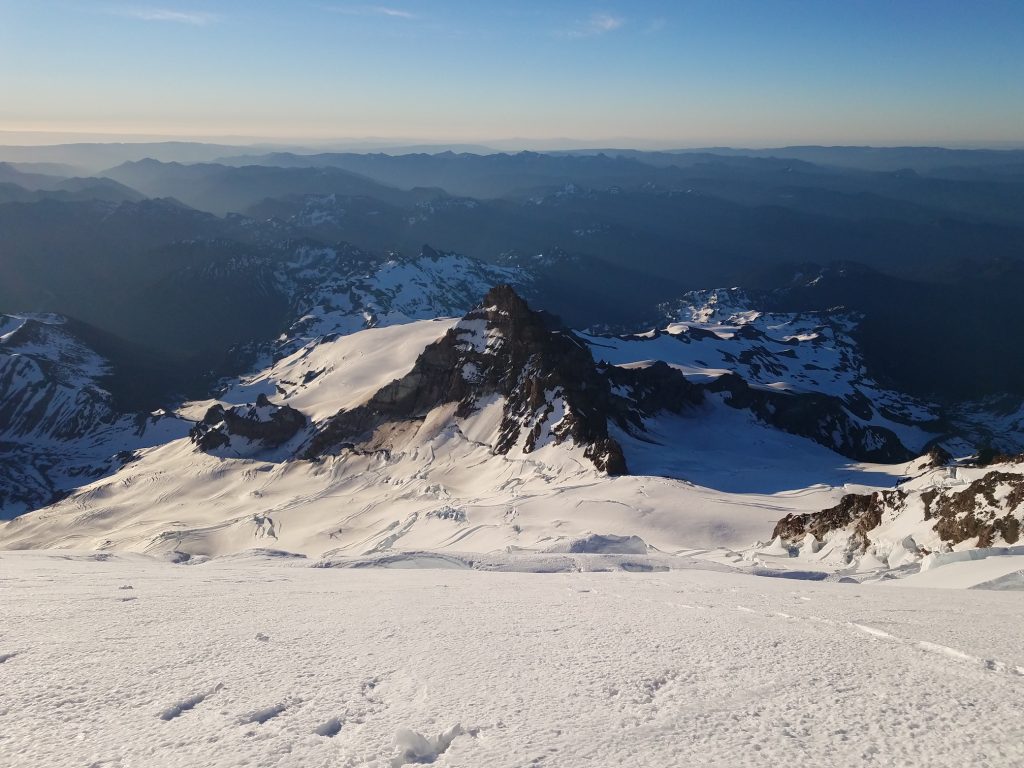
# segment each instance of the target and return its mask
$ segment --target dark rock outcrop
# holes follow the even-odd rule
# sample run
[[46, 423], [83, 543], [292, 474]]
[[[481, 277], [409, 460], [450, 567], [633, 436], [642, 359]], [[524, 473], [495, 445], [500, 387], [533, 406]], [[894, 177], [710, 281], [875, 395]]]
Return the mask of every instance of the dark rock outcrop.
[[[994, 470], [964, 486], [936, 487], [915, 493], [923, 504], [925, 521], [935, 521], [931, 526], [942, 542], [950, 546], [973, 540], [977, 547], [991, 547], [998, 537], [1011, 546], [1019, 541], [1024, 520], [1024, 474]], [[843, 497], [837, 506], [816, 513], [787, 515], [776, 526], [772, 534], [788, 541], [797, 541], [809, 532], [820, 539], [833, 530], [850, 530], [863, 552], [871, 543], [871, 531], [880, 524], [885, 514], [896, 516], [902, 512], [912, 494], [898, 489], [865, 495], [851, 494]]]
[[262, 393], [253, 406], [239, 406], [227, 408], [220, 404], [212, 406], [201, 421], [190, 431], [189, 436], [199, 449], [207, 452], [231, 445], [232, 437], [239, 437], [259, 444], [264, 448], [277, 447], [294, 437], [306, 424], [306, 417], [299, 411], [286, 405], [275, 405]]
[[[975, 538], [979, 547], [991, 546], [996, 536], [1000, 535], [1007, 544], [1016, 544], [1020, 537], [1021, 514], [1024, 503], [1024, 475], [993, 470], [961, 490], [923, 494], [926, 520], [935, 519], [934, 529], [943, 541], [952, 545]], [[1004, 493], [997, 499], [996, 488], [1004, 485]]]
[[907, 495], [899, 490], [877, 492], [870, 494], [849, 494], [843, 497], [838, 505], [816, 513], [790, 514], [778, 522], [772, 534], [772, 538], [779, 537], [786, 541], [800, 541], [808, 532], [820, 541], [829, 532], [851, 527], [854, 537], [863, 552], [870, 544], [869, 532], [880, 524], [884, 510], [900, 507]]
[[926, 462], [924, 466], [929, 467], [942, 467], [951, 463], [954, 457], [942, 446], [935, 442], [929, 449], [926, 455]]
[[634, 434], [644, 430], [644, 419], [662, 412], [680, 414], [704, 402], [704, 392], [702, 388], [686, 379], [682, 372], [660, 360], [644, 367], [625, 368], [601, 363], [598, 369], [610, 383], [613, 393], [618, 393], [613, 399], [614, 407], [610, 415], [619, 427]]

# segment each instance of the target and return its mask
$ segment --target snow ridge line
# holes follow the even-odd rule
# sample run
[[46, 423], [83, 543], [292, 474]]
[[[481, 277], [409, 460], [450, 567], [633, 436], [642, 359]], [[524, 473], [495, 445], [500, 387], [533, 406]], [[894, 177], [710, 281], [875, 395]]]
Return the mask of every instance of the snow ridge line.
[[997, 660], [984, 658], [967, 653], [951, 647], [927, 641], [919, 641], [898, 637], [882, 630], [854, 622], [848, 622], [847, 625], [869, 635], [911, 647], [922, 652], [942, 655], [948, 658], [982, 668], [986, 671], [1018, 677], [1024, 677], [1024, 666], [1013, 665]]
[[[936, 654], [980, 668], [985, 671], [1008, 675], [1015, 678], [1024, 678], [1024, 665], [1016, 665], [995, 659], [989, 659], [967, 653], [952, 647], [926, 641], [920, 641], [899, 637], [880, 629], [852, 621], [845, 622], [845, 626], [853, 628], [864, 634], [883, 640], [907, 646], [926, 653]], [[815, 616], [801, 617], [795, 616], [778, 611], [770, 613], [763, 613], [745, 606], [736, 605], [734, 610], [761, 616], [765, 618], [806, 621], [835, 626], [843, 625], [830, 619]]]
[[[850, 621], [844, 624], [869, 636], [907, 646], [923, 652], [942, 655], [948, 658], [979, 667], [983, 670], [999, 674], [1004, 674], [1017, 678], [1024, 678], [1024, 666], [1016, 665], [994, 659], [987, 659], [967, 653], [951, 647], [927, 641], [920, 641], [899, 637], [880, 629], [859, 623]], [[835, 626], [843, 625], [827, 618], [813, 616], [799, 617], [781, 612], [763, 613], [744, 606], [737, 605], [736, 610], [747, 613], [752, 613], [766, 618], [805, 621]]]

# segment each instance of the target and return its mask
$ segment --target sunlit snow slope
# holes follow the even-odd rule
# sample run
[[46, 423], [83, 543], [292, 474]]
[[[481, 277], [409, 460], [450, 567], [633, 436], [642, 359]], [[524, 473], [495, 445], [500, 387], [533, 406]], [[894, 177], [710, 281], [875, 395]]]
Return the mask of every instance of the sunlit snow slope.
[[[141, 458], [114, 475], [84, 487], [60, 504], [20, 518], [0, 530], [3, 547], [117, 548], [143, 552], [181, 551], [212, 556], [262, 545], [315, 555], [330, 551], [358, 555], [393, 549], [421, 549], [477, 552], [508, 548], [557, 549], [588, 533], [638, 536], [659, 550], [746, 545], [766, 536], [777, 520], [789, 512], [817, 511], [836, 502], [844, 493], [892, 485], [902, 468], [854, 463], [811, 441], [761, 425], [750, 414], [710, 401], [685, 417], [668, 415], [651, 424], [653, 437], [619, 436], [634, 475], [612, 478], [595, 468], [579, 445], [543, 441], [529, 453], [517, 445], [503, 455], [495, 452], [504, 403], [498, 398], [461, 417], [453, 406], [438, 407], [421, 420], [393, 426], [388, 449], [347, 451], [311, 460], [289, 460], [327, 416], [365, 403], [379, 388], [412, 369], [420, 352], [455, 325], [455, 320], [417, 322], [312, 342], [270, 368], [229, 387], [222, 399], [225, 404], [252, 403], [260, 393], [302, 411], [313, 423], [288, 444], [261, 453], [229, 447], [203, 454], [186, 437], [142, 452]], [[190, 418], [201, 419], [210, 402], [182, 409]]]

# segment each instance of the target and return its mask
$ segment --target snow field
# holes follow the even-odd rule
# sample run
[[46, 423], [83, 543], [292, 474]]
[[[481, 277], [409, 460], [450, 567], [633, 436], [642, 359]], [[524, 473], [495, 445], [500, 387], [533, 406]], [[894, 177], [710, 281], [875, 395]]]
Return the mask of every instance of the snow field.
[[612, 573], [538, 574], [438, 570], [316, 569], [303, 559], [235, 556], [188, 567], [140, 556], [46, 552], [3, 552], [0, 563], [0, 764], [27, 768], [65, 766], [398, 766], [419, 761], [441, 766], [860, 766], [1015, 766], [1024, 762], [1024, 723], [1019, 714], [1024, 678], [1024, 614], [1015, 593], [926, 590], [786, 580], [698, 570], [646, 574]]

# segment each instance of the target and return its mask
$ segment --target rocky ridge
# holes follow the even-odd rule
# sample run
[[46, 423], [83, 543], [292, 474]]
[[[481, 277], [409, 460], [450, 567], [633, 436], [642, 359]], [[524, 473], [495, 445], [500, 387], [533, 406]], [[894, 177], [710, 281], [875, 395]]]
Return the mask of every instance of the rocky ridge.
[[503, 415], [493, 451], [503, 455], [518, 446], [527, 454], [548, 438], [559, 444], [567, 439], [582, 447], [598, 469], [613, 474], [625, 474], [627, 470], [621, 447], [608, 434], [608, 416], [615, 406], [607, 378], [600, 375], [585, 344], [552, 317], [532, 311], [510, 286], [498, 286], [487, 293], [481, 306], [469, 313], [441, 339], [425, 349], [410, 373], [379, 390], [365, 405], [337, 414], [312, 440], [305, 455], [310, 458], [367, 440], [377, 428], [392, 421], [421, 420], [434, 409], [447, 404], [456, 404], [456, 416], [466, 416], [491, 397], [503, 398]]
[[203, 419], [190, 430], [189, 437], [200, 451], [213, 452], [221, 448], [239, 448], [240, 443], [245, 442], [256, 450], [274, 448], [288, 441], [307, 425], [306, 417], [297, 410], [286, 405], [272, 404], [265, 394], [260, 394], [253, 406], [226, 407], [217, 403], [207, 411]]
[[799, 542], [809, 534], [822, 541], [849, 536], [852, 551], [860, 552], [890, 546], [894, 539], [913, 538], [912, 548], [925, 553], [970, 547], [985, 548], [1019, 544], [1024, 523], [1024, 456], [998, 458], [996, 463], [982, 465], [978, 462], [954, 463], [934, 468], [892, 490], [845, 496], [837, 506], [812, 514], [789, 515], [779, 521], [772, 535], [788, 542]]
[[535, 312], [507, 285], [490, 290], [479, 307], [468, 314], [440, 340], [425, 349], [411, 372], [378, 391], [364, 406], [337, 414], [311, 441], [304, 455], [312, 457], [362, 445], [381, 445], [372, 435], [386, 424], [425, 418], [433, 410], [445, 404], [457, 404], [456, 416], [465, 417], [496, 396], [503, 400], [503, 415], [498, 438], [492, 448], [498, 454], [519, 446], [527, 454], [546, 439], [583, 446], [597, 468], [614, 475], [629, 472], [621, 447], [609, 433], [610, 424], [642, 438], [647, 432], [645, 421], [663, 412], [679, 414], [702, 404], [708, 396], [722, 396], [727, 406], [747, 410], [767, 425], [813, 440], [855, 460], [904, 461], [914, 455], [889, 428], [862, 423], [843, 400], [829, 394], [784, 392], [750, 385], [736, 374], [726, 374], [701, 382], [692, 381], [679, 369], [661, 361], [621, 366], [594, 359], [604, 351], [593, 337], [580, 337], [551, 315]]

